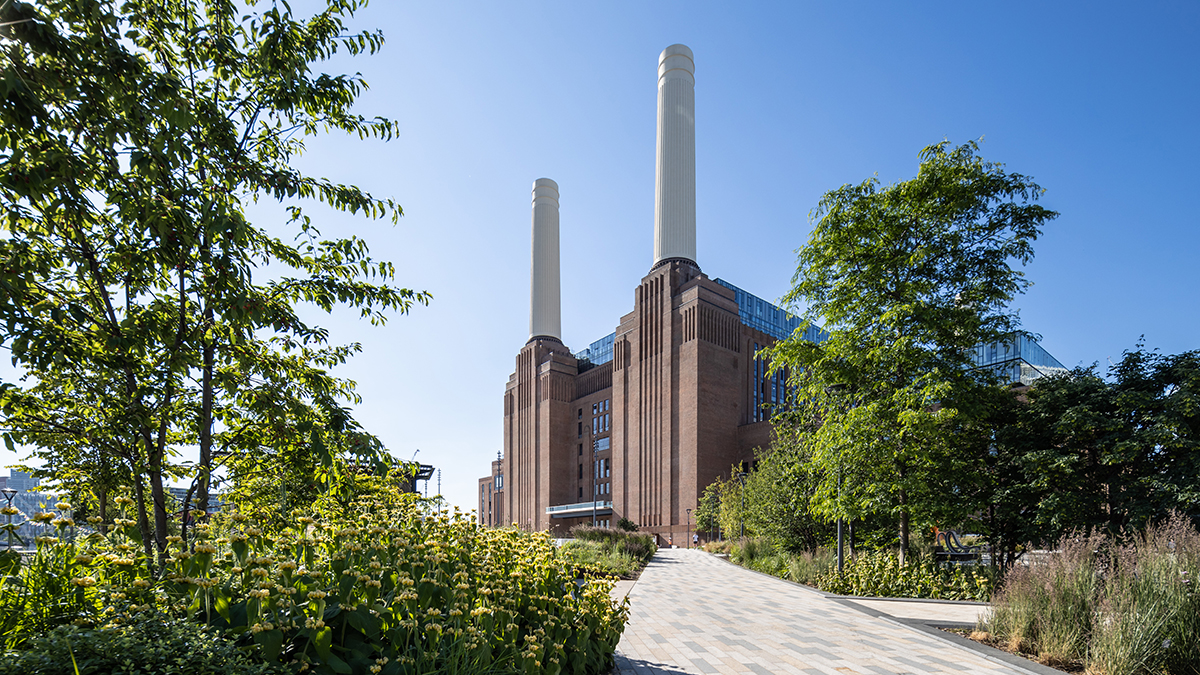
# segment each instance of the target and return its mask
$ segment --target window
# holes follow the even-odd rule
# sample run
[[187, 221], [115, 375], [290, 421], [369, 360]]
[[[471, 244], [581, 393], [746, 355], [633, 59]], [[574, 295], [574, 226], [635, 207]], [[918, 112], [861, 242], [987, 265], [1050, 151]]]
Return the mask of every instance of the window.
[[582, 444], [579, 444], [578, 447], [578, 456], [582, 456], [582, 448], [583, 448]]
[[503, 488], [503, 475], [497, 475], [495, 479], [495, 490], [499, 490]]
[[582, 480], [583, 476], [583, 469], [582, 464], [578, 464], [578, 479]]
[[592, 433], [595, 434], [599, 431], [598, 427], [598, 423], [601, 418], [593, 418], [592, 423]]
[[577, 437], [582, 437], [582, 432], [583, 428], [582, 426], [582, 422], [578, 422], [578, 430]]
[[580, 419], [581, 421], [582, 417], [583, 409], [581, 408], [579, 409], [578, 410], [577, 419]]
[[610, 449], [611, 445], [611, 441], [609, 437], [605, 437], [596, 440], [594, 444], [594, 448], [596, 452], [602, 452]]
[[583, 489], [581, 485], [578, 489], [578, 498], [582, 499], [583, 495]]
[[592, 406], [592, 414], [595, 415], [598, 413], [598, 404], [594, 403]]

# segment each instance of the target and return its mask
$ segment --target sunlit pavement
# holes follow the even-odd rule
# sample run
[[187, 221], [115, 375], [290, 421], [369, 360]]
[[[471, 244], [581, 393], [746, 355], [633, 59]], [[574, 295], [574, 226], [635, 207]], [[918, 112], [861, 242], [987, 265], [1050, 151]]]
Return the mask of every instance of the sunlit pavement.
[[[889, 605], [832, 598], [811, 589], [746, 570], [697, 550], [661, 549], [628, 591], [632, 613], [616, 653], [618, 675], [774, 673], [891, 675], [910, 673], [983, 673], [999, 675], [1058, 672], [949, 635], [898, 612], [891, 616], [880, 611]], [[932, 603], [912, 603], [904, 608], [908, 615], [947, 613], [946, 624], [958, 624], [985, 608], [979, 605], [937, 606]], [[614, 591], [622, 594], [629, 585], [625, 584]]]

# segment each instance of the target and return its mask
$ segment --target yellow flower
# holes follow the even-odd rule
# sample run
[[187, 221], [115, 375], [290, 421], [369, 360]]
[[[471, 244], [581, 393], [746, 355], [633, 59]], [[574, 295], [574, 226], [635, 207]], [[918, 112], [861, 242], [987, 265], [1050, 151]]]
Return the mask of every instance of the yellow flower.
[[94, 586], [96, 582], [95, 578], [91, 576], [85, 576], [87, 577], [75, 578], [72, 580], [75, 585], [83, 587], [87, 587]]
[[0, 508], [0, 514], [7, 515], [16, 515], [20, 513], [18, 508], [10, 505]]
[[44, 512], [40, 512], [33, 515], [31, 519], [35, 522], [43, 523], [48, 522], [54, 519], [54, 515], [50, 513]]
[[73, 508], [71, 504], [67, 502], [60, 502], [56, 504], [56, 508], [61, 511], [67, 511]]

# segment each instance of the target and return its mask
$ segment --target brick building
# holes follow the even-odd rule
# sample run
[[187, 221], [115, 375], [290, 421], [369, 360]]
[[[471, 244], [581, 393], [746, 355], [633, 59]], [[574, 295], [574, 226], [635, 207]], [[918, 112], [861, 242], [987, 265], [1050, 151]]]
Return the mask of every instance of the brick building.
[[518, 355], [504, 394], [504, 452], [488, 476], [479, 480], [479, 520], [490, 525], [515, 523], [526, 529], [563, 531], [582, 521], [611, 525], [624, 516], [666, 540], [682, 543], [688, 535], [689, 509], [694, 510], [702, 489], [735, 464], [752, 460], [755, 448], [770, 443], [769, 407], [782, 398], [782, 377], [768, 377], [757, 351], [798, 328], [800, 321], [767, 302], [702, 272], [695, 255], [694, 88], [692, 53], [683, 45], [668, 47], [660, 56], [654, 263], [634, 290], [632, 311], [618, 320], [615, 332], [575, 354], [561, 342], [558, 245], [558, 185], [547, 178], [534, 182], [530, 338]]

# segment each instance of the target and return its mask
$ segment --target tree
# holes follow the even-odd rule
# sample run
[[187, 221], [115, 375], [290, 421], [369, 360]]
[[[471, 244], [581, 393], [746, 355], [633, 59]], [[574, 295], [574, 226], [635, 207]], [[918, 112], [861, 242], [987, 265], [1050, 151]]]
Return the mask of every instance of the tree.
[[760, 535], [768, 538], [777, 549], [799, 552], [814, 550], [823, 543], [829, 529], [815, 518], [810, 508], [814, 481], [804, 454], [805, 446], [790, 429], [783, 427], [769, 448], [756, 452], [754, 470], [745, 477], [747, 526]]
[[861, 513], [892, 512], [898, 520], [901, 556], [907, 551], [913, 515], [922, 517], [960, 501], [943, 483], [936, 491], [928, 488], [935, 477], [945, 478], [954, 442], [943, 432], [960, 411], [968, 410], [981, 388], [995, 386], [988, 373], [972, 369], [970, 356], [975, 345], [1004, 340], [1019, 324], [1007, 304], [1029, 283], [1009, 262], [1027, 263], [1042, 226], [1057, 214], [1033, 203], [1044, 191], [1028, 177], [1005, 172], [1002, 165], [983, 161], [974, 142], [955, 147], [943, 142], [922, 150], [917, 177], [881, 189], [876, 178], [827, 192], [815, 212], [816, 225], [808, 243], [800, 250], [798, 267], [784, 303], [805, 308], [804, 316], [828, 330], [828, 339], [819, 343], [806, 342], [797, 334], [765, 350], [774, 368], [789, 367], [799, 400], [820, 423], [807, 439], [810, 470], [818, 479], [812, 503], [816, 512], [832, 517], [854, 517]]
[[[50, 433], [59, 447], [74, 444], [78, 457], [94, 452], [121, 462], [133, 485], [145, 546], [165, 550], [168, 512], [163, 490], [176, 447], [197, 445], [196, 500], [205, 504], [218, 455], [251, 467], [265, 446], [273, 459], [322, 457], [316, 478], [331, 486], [337, 482], [332, 458], [343, 451], [382, 461], [382, 445], [356, 427], [343, 402], [354, 402], [353, 385], [327, 372], [359, 349], [357, 345], [330, 346], [326, 329], [302, 321], [296, 306], [352, 306], [375, 324], [428, 298], [427, 294], [393, 286], [394, 267], [372, 259], [364, 241], [352, 236], [324, 240], [299, 201], [316, 200], [341, 211], [398, 219], [401, 207], [356, 188], [305, 175], [292, 166], [308, 137], [328, 129], [385, 140], [396, 132], [394, 122], [355, 114], [351, 107], [366, 85], [361, 77], [314, 72], [314, 66], [338, 52], [373, 53], [384, 44], [381, 33], [347, 31], [346, 22], [364, 2], [333, 0], [306, 21], [295, 18], [286, 3], [260, 8], [219, 0], [128, 0], [119, 7], [96, 0], [49, 0], [38, 5], [5, 3], [5, 67], [0, 86], [0, 202], [4, 207], [0, 245], [0, 337], [26, 376], [26, 386], [6, 383], [3, 405], [20, 424], [7, 430], [7, 438], [36, 443]], [[104, 392], [95, 402], [106, 425], [54, 426], [83, 391]], [[274, 198], [286, 208], [286, 221], [259, 228], [245, 220], [244, 203]], [[57, 391], [37, 389], [40, 381], [56, 382]]]
[[719, 528], [720, 506], [720, 482], [717, 481], [706, 486], [699, 500], [694, 514], [696, 531], [709, 531], [710, 534]]
[[[1006, 488], [1023, 492], [1027, 541], [1049, 544], [1072, 532], [1102, 531], [1110, 535], [1141, 529], [1175, 511], [1200, 519], [1200, 350], [1169, 356], [1145, 350], [1141, 343], [1110, 368], [1108, 380], [1099, 375], [1094, 366], [1039, 380], [1027, 394], [1027, 403], [1017, 405], [1010, 423], [998, 428], [994, 454], [1012, 467]], [[998, 505], [1010, 497], [1001, 492], [990, 501]]]

